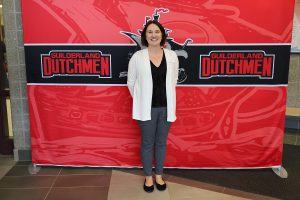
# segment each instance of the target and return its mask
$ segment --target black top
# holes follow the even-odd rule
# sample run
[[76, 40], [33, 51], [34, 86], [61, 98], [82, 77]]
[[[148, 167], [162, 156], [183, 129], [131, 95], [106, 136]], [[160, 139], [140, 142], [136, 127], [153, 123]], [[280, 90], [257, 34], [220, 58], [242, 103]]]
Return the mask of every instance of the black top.
[[159, 67], [157, 67], [153, 64], [151, 60], [150, 59], [153, 84], [152, 104], [152, 107], [165, 107], [167, 106], [166, 93], [166, 79], [167, 67], [166, 62], [165, 55], [163, 52], [163, 57]]

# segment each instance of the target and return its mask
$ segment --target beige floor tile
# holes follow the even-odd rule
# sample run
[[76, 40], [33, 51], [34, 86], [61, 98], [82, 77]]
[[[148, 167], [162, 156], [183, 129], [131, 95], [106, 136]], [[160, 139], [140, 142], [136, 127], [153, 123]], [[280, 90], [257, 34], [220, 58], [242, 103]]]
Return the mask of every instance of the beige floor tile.
[[15, 165], [16, 162], [14, 161], [13, 157], [9, 155], [9, 156], [4, 155], [0, 155], [0, 166], [10, 166]]
[[175, 183], [167, 181], [168, 187], [166, 191], [162, 192], [158, 191], [155, 189], [153, 193], [147, 193], [143, 191], [142, 185], [144, 180], [143, 176], [131, 174], [116, 170], [113, 170], [112, 173], [108, 197], [109, 200], [144, 200], [179, 200], [214, 200], [247, 200], [246, 198], [242, 198], [237, 196], [222, 193], [189, 186], [182, 184]]
[[247, 199], [264, 200], [279, 200], [279, 199], [267, 196], [257, 194], [243, 191], [238, 190], [229, 188], [225, 188], [225, 190], [223, 192], [226, 194], [231, 195], [235, 197], [245, 198]]
[[170, 176], [168, 180], [171, 182], [184, 185], [187, 186], [198, 188], [211, 191], [222, 193], [224, 193], [225, 187], [211, 184], [194, 180], [189, 179], [175, 176]]
[[170, 198], [168, 190], [161, 192], [156, 190], [155, 189], [153, 193], [146, 193], [143, 189], [143, 184], [144, 180], [143, 176], [135, 175], [123, 172], [117, 170], [113, 170], [112, 173], [108, 195], [108, 200], [148, 200], [146, 199], [153, 200], [170, 200]]
[[4, 166], [0, 166], [0, 179], [14, 166], [6, 165], [2, 165]]
[[228, 200], [248, 200], [248, 199], [240, 197], [233, 196], [229, 196]]
[[10, 154], [9, 156], [5, 155], [0, 155], [0, 180], [15, 164], [15, 162], [12, 156]]
[[222, 193], [206, 190], [194, 187], [187, 186], [180, 184], [169, 182], [168, 187], [170, 195], [171, 200], [233, 200], [231, 199], [238, 200], [246, 200], [246, 198], [237, 197], [232, 195], [229, 195]]

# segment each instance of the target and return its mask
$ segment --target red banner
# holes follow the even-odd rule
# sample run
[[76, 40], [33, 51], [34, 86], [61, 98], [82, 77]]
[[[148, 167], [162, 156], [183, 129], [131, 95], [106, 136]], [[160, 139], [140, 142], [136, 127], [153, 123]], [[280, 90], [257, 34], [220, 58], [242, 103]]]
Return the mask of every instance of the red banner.
[[127, 65], [132, 53], [142, 48], [139, 38], [144, 23], [149, 19], [159, 20], [165, 27], [169, 36], [165, 47], [176, 51], [180, 62], [179, 80], [177, 90], [177, 119], [170, 129], [168, 141], [166, 167], [198, 168], [237, 168], [278, 166], [282, 164], [282, 152], [288, 72], [294, 1], [261, 1], [203, 0], [181, 1], [142, 1], [120, 0], [116, 1], [30, 0], [22, 0], [22, 8], [30, 116], [30, 124], [33, 164], [80, 166], [119, 166], [123, 167], [142, 166], [139, 155], [140, 141], [139, 129], [136, 122], [131, 117], [132, 100], [126, 85]]

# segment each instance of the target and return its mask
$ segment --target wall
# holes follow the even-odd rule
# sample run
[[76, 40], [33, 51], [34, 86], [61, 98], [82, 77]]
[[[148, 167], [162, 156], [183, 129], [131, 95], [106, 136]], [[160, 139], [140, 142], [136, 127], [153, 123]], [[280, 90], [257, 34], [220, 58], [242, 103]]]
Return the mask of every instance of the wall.
[[[290, 58], [289, 75], [288, 96], [287, 101], [287, 107], [294, 108], [300, 108], [300, 53], [298, 54], [291, 54]], [[297, 110], [299, 109], [295, 109], [293, 110]]]
[[289, 75], [288, 91], [287, 98], [286, 127], [288, 127], [285, 132], [285, 143], [288, 144], [296, 145], [300, 145], [300, 53], [298, 54], [291, 54], [290, 58]]
[[24, 53], [24, 47], [22, 26], [21, 13], [21, 6], [20, 0], [3, 0], [3, 13], [5, 32], [5, 41], [7, 49], [8, 72], [9, 76], [9, 81], [11, 101], [12, 115], [13, 130], [14, 140], [14, 154], [15, 160], [22, 160], [30, 158], [30, 142], [29, 119], [28, 108], [26, 78], [26, 73]]

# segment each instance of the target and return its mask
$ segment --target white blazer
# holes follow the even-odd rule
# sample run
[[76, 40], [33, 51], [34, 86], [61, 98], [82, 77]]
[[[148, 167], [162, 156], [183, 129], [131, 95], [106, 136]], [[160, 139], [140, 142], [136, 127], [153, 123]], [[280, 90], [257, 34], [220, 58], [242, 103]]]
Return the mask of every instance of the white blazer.
[[[153, 91], [153, 86], [151, 69], [150, 60], [148, 52], [148, 48], [141, 50], [136, 52], [132, 57], [129, 62], [128, 70], [127, 83], [130, 93], [133, 99], [133, 103], [132, 114], [133, 119], [144, 121], [151, 120], [152, 95]], [[179, 63], [178, 58], [175, 52], [171, 50], [165, 49], [164, 50], [167, 65], [166, 84], [167, 112], [167, 121], [172, 122], [176, 121], [176, 87], [178, 76]]]

